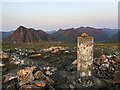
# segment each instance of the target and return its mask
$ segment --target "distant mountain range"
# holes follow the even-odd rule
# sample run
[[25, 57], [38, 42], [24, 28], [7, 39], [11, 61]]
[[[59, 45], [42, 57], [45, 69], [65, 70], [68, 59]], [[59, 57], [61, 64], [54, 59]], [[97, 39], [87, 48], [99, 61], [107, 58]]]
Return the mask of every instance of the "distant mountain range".
[[118, 29], [113, 29], [103, 28], [102, 30], [106, 33], [109, 38], [110, 38], [118, 33]]
[[5, 39], [6, 38], [14, 32], [12, 31], [6, 32], [2, 32], [1, 30], [0, 35], [1, 35], [0, 39]]
[[109, 38], [102, 29], [97, 29], [89, 27], [82, 27], [78, 28], [75, 29], [73, 28], [63, 30], [61, 29], [51, 35], [55, 38], [57, 38], [57, 40], [69, 41], [67, 42], [71, 41], [69, 42], [75, 42], [78, 40], [76, 40], [79, 35], [80, 37], [80, 34], [84, 33], [84, 32], [88, 34], [90, 36], [94, 37], [95, 38], [95, 42], [102, 42], [110, 40], [109, 39]]
[[45, 32], [41, 30], [36, 30], [32, 28], [28, 28], [21, 26], [19, 27], [10, 35], [6, 38], [5, 37], [5, 41], [14, 42], [32, 42], [45, 41], [54, 40], [52, 36], [51, 36]]
[[118, 31], [118, 33], [114, 35], [111, 39], [112, 42], [119, 42], [120, 44], [120, 31]]
[[60, 29], [57, 31], [46, 31], [46, 32], [42, 30], [36, 30], [32, 28], [28, 28], [21, 26], [19, 27], [14, 31], [8, 32], [0, 32], [2, 33], [2, 37], [3, 41], [16, 42], [31, 42], [46, 41], [53, 41], [55, 40], [67, 42], [75, 42], [77, 41], [77, 37], [81, 35], [80, 34], [84, 33], [84, 32], [88, 34], [90, 36], [94, 37], [96, 43], [97, 42], [112, 42], [116, 40], [116, 42], [119, 36], [118, 35], [118, 30], [116, 29], [106, 29], [108, 28], [98, 29], [90, 27], [86, 27], [74, 28], [64, 29]]

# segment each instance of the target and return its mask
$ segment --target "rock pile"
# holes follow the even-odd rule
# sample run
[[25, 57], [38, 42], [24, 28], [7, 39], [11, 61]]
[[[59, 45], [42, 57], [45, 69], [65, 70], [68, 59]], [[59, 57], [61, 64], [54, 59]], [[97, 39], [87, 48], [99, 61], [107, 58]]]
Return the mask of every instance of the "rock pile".
[[11, 64], [20, 65], [24, 65], [24, 60], [22, 60], [19, 58], [21, 57], [16, 54], [12, 54], [10, 58], [10, 62]]
[[[34, 66], [30, 67], [25, 67], [25, 68], [18, 71], [17, 74], [18, 75], [12, 75], [10, 74], [4, 75], [4, 79], [3, 79], [4, 81], [3, 82], [4, 86], [8, 86], [6, 87], [3, 88], [9, 90], [9, 89], [14, 87], [15, 89], [16, 90], [20, 89], [21, 90], [26, 90], [28, 88], [32, 90], [33, 89], [38, 89], [52, 87], [53, 84], [55, 83], [54, 80], [53, 80], [49, 77], [45, 75], [42, 71], [38, 70], [36, 70], [38, 69]], [[9, 83], [9, 86], [8, 83], [9, 82], [13, 81], [12, 80], [14, 81], [14, 84], [11, 83], [11, 84]], [[17, 84], [17, 88], [16, 86]]]
[[101, 78], [111, 79], [112, 80], [114, 76], [114, 74], [117, 69], [117, 66], [118, 60], [116, 59], [120, 56], [116, 55], [102, 55], [98, 58], [96, 58], [95, 57], [94, 62], [93, 72], [96, 77]]
[[50, 76], [56, 72], [57, 70], [57, 68], [53, 67], [52, 67], [46, 66], [48, 67], [43, 67], [43, 69], [46, 75]]
[[[77, 89], [84, 90], [80, 83], [81, 80], [78, 80], [77, 75], [77, 69], [75, 65], [77, 64], [76, 56], [76, 52], [74, 51], [72, 52], [70, 48], [64, 47], [59, 47], [55, 46], [57, 47], [51, 47], [47, 49], [35, 50], [31, 50], [15, 48], [15, 50], [10, 50], [9, 49], [8, 54], [6, 50], [3, 54], [3, 56], [7, 58], [2, 61], [7, 61], [6, 63], [2, 62], [0, 62], [2, 67], [3, 77], [2, 75], [3, 89], [1, 90], [28, 90], [28, 89], [32, 90], [36, 89], [41, 90], [48, 89], [52, 90], [67, 89], [74, 90], [72, 89]], [[119, 53], [115, 53], [115, 54], [102, 55], [98, 58], [96, 58], [94, 59], [93, 70], [94, 86], [92, 86], [93, 88], [89, 90], [102, 90], [102, 88], [107, 87], [107, 90], [119, 90], [120, 82], [120, 58], [120, 54]], [[114, 85], [118, 84], [117, 85], [117, 86]], [[38, 57], [40, 58], [35, 58]], [[72, 61], [75, 60], [74, 62]], [[85, 89], [88, 90], [90, 89]]]
[[[95, 87], [97, 88], [101, 88], [99, 89], [101, 90], [103, 88], [114, 90], [119, 90], [120, 86], [120, 76], [119, 78], [120, 74], [120, 54], [116, 54], [104, 55], [104, 54], [99, 57], [100, 58], [95, 58], [93, 64], [93, 77], [92, 77], [94, 84], [93, 82], [93, 86], [89, 87], [87, 87], [87, 88], [94, 89]], [[82, 87], [80, 83], [81, 79], [80, 81], [76, 76], [76, 78], [72, 78], [75, 76], [73, 75], [72, 77], [72, 74], [69, 78], [70, 81], [73, 86], [78, 88], [81, 87]], [[76, 60], [71, 63], [74, 65], [76, 65], [76, 61], [78, 60]], [[96, 89], [98, 90], [100, 90], [98, 89]], [[88, 82], [89, 84], [89, 81]]]
[[54, 47], [46, 48], [48, 49], [43, 49], [44, 53], [45, 52], [57, 53], [57, 52], [65, 50], [65, 48], [60, 46], [58, 47], [52, 46]]

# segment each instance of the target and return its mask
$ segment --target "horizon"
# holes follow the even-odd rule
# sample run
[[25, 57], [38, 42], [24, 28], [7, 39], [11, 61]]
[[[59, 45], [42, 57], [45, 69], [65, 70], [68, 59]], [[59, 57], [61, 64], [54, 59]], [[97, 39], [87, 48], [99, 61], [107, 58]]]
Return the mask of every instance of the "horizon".
[[19, 26], [23, 26], [33, 28], [36, 30], [40, 29], [44, 31], [52, 31], [62, 29], [72, 28], [87, 27], [100, 28], [104, 28], [117, 29], [118, 27], [118, 7], [116, 2], [38, 2], [40, 3], [32, 2], [4, 2], [2, 5], [2, 14], [0, 13], [2, 16], [2, 26], [3, 26], [1, 31], [11, 31], [16, 30]]
[[[83, 27], [85, 28], [89, 28], [100, 29], [106, 29], [115, 30], [117, 28], [98, 28], [90, 26], [86, 26], [74, 27], [65, 28], [61, 28], [56, 30], [44, 30], [40, 28], [38, 29], [36, 29], [32, 27], [21, 26], [27, 28], [28, 29], [33, 28], [31, 29], [37, 30], [41, 30], [45, 32], [50, 31], [56, 31], [61, 30], [59, 29], [65, 30], [73, 28], [75, 29]], [[14, 30], [6, 31], [0, 31], [1, 32], [11, 32], [17, 30], [17, 28], [21, 27], [20, 26], [18, 27]]]

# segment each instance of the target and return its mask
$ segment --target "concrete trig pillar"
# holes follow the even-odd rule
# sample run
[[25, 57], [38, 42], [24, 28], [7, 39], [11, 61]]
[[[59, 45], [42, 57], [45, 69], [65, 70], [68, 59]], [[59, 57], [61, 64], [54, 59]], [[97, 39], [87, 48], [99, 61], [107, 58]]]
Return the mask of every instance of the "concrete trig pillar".
[[92, 82], [91, 79], [92, 73], [93, 59], [93, 45], [94, 41], [93, 37], [89, 37], [86, 33], [83, 33], [83, 35], [82, 33], [80, 37], [78, 37], [77, 53], [77, 70], [79, 78], [80, 81], [83, 86], [85, 85], [86, 86], [90, 86]]

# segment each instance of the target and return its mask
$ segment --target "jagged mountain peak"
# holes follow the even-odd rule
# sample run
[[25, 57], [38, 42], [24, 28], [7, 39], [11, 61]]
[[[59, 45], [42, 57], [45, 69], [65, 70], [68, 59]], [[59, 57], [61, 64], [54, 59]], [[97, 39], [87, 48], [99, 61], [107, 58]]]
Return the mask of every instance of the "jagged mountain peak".
[[32, 42], [45, 41], [54, 40], [52, 36], [51, 36], [45, 32], [41, 30], [36, 30], [32, 28], [28, 28], [21, 26], [20, 26], [12, 33], [13, 34], [8, 37], [8, 39], [7, 37], [5, 41], [16, 42]]

